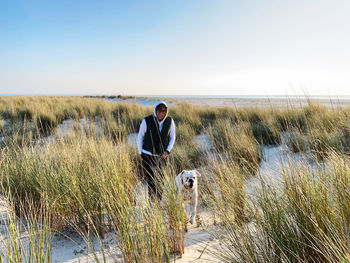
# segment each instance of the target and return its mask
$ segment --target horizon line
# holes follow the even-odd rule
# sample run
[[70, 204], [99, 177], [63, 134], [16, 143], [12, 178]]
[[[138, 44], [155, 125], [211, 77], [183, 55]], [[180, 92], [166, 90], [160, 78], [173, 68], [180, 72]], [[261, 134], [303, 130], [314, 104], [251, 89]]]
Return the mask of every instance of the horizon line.
[[336, 94], [338, 95], [332, 94], [327, 95], [315, 94], [292, 94], [294, 95], [286, 94], [272, 94], [274, 95], [260, 94], [253, 95], [247, 94], [243, 94], [237, 95], [239, 94], [225, 95], [197, 95], [183, 94], [179, 95], [171, 94], [102, 94], [104, 93], [98, 94], [43, 94], [35, 93], [31, 94], [19, 93], [7, 93], [3, 94], [0, 94], [0, 96], [43, 96], [48, 97], [53, 96], [51, 97], [60, 96], [67, 97], [71, 96], [76, 97], [91, 96], [93, 97], [104, 96], [108, 97], [113, 96], [119, 96], [128, 97], [126, 96], [135, 97], [155, 97], [153, 98], [162, 97], [179, 97], [184, 98], [188, 97], [217, 98], [226, 98], [235, 97], [239, 98], [248, 97], [266, 98], [281, 97], [306, 97], [304, 98], [311, 97], [333, 97], [346, 96], [350, 96], [350, 94]]

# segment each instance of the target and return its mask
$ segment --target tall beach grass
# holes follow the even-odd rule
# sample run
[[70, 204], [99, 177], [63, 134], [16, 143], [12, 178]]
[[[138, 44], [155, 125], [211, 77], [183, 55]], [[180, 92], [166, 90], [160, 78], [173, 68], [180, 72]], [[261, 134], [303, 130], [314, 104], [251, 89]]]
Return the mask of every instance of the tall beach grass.
[[[142, 182], [139, 176], [139, 164], [136, 160], [136, 151], [127, 145], [127, 135], [137, 131], [142, 118], [152, 112], [151, 107], [142, 107], [136, 104], [120, 104], [96, 99], [60, 97], [0, 97], [0, 116], [9, 123], [2, 128], [4, 139], [0, 151], [1, 195], [10, 197], [12, 207], [7, 227], [8, 244], [2, 258], [5, 262], [10, 258], [15, 262], [22, 262], [25, 254], [29, 262], [50, 262], [52, 233], [71, 227], [86, 237], [90, 230], [101, 241], [107, 231], [112, 229], [122, 253], [123, 262], [170, 262], [174, 253], [183, 254], [186, 222], [181, 198], [176, 192], [175, 177], [183, 169], [193, 169], [202, 166], [203, 171], [200, 186], [201, 203], [215, 216], [216, 225], [211, 232], [219, 242], [209, 249], [220, 262], [348, 262], [350, 250], [349, 211], [350, 205], [349, 116], [349, 110], [344, 108], [328, 108], [313, 104], [298, 108], [207, 108], [184, 104], [171, 106], [169, 114], [174, 118], [177, 128], [177, 142], [170, 155], [169, 165], [163, 173], [162, 181], [165, 185], [164, 202], [152, 201], [141, 193]], [[257, 176], [258, 188], [248, 193], [246, 184], [258, 170], [262, 157], [261, 150], [264, 145], [278, 144], [286, 142], [291, 151], [309, 153], [313, 158], [312, 165], [294, 160], [280, 170], [281, 178], [277, 183]], [[208, 133], [213, 147], [214, 158], [210, 159], [193, 141], [193, 137], [200, 133]], [[63, 120], [76, 121], [72, 132], [64, 137], [45, 140]], [[26, 254], [21, 243], [21, 218], [27, 222], [26, 232], [32, 235], [30, 254]], [[43, 211], [41, 217], [33, 216], [39, 211]], [[81, 125], [82, 118], [88, 120]]]

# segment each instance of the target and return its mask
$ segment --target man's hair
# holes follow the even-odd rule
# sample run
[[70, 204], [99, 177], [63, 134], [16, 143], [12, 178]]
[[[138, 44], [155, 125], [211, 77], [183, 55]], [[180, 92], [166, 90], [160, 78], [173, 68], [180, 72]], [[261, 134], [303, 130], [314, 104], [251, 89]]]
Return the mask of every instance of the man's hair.
[[166, 105], [164, 104], [159, 104], [156, 108], [156, 112], [160, 111], [163, 107], [167, 109]]

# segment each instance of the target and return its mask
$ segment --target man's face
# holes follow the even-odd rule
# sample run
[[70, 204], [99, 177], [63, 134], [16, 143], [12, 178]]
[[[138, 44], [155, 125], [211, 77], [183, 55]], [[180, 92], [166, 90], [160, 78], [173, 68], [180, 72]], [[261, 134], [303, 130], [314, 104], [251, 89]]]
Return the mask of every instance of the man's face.
[[156, 112], [156, 116], [159, 121], [162, 121], [166, 115], [167, 111], [167, 108], [164, 106], [163, 106], [158, 110]]

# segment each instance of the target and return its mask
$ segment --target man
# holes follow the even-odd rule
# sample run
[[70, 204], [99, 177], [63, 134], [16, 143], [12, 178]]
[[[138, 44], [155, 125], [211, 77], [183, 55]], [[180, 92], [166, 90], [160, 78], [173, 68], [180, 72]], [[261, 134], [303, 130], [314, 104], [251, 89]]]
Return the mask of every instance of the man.
[[[154, 107], [153, 114], [146, 117], [142, 120], [140, 127], [137, 141], [138, 147], [138, 158], [142, 163], [144, 175], [148, 185], [148, 192], [152, 200], [156, 196], [160, 201], [162, 192], [161, 193], [163, 182], [156, 183], [156, 177], [159, 173], [160, 169], [165, 165], [175, 141], [175, 125], [173, 119], [167, 116], [168, 110], [167, 104], [163, 101], [158, 101]], [[155, 172], [159, 172], [156, 175]]]

